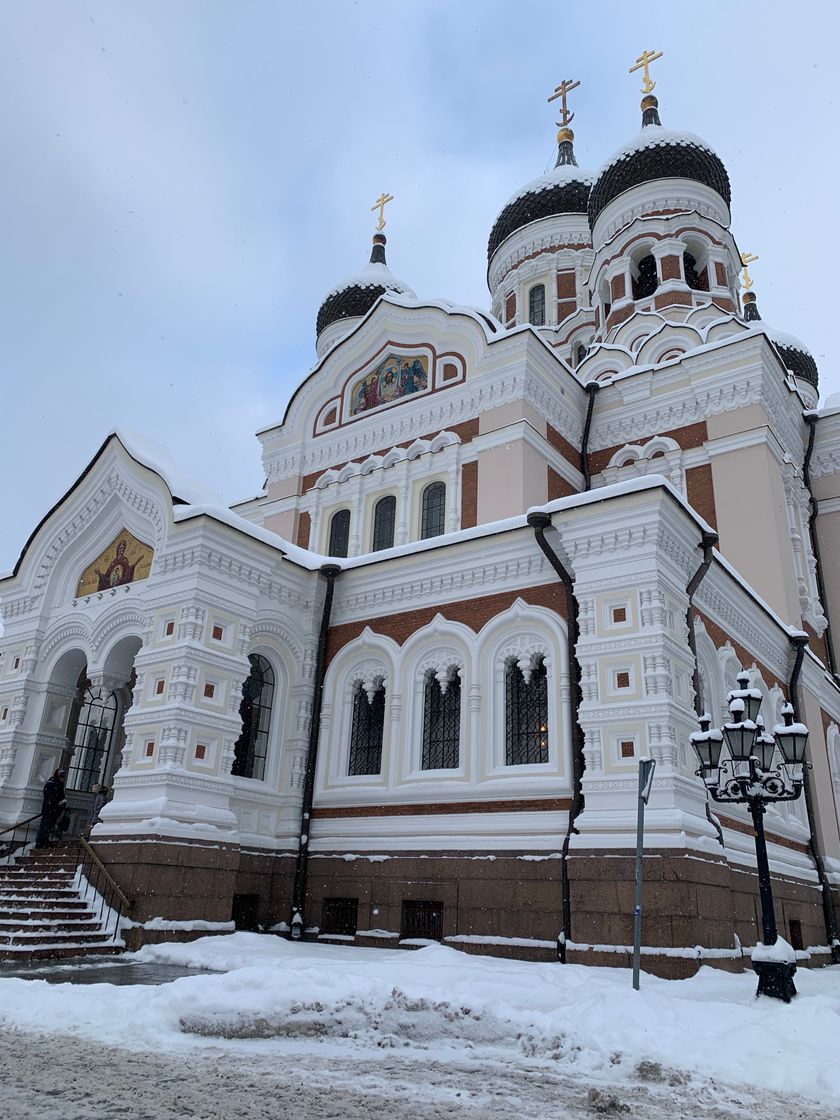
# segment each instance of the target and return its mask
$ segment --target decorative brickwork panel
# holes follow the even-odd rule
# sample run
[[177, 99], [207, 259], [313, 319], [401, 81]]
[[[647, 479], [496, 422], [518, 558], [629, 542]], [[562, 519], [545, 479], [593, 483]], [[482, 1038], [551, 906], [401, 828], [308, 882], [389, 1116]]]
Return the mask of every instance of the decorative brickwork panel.
[[461, 529], [475, 527], [477, 523], [478, 461], [473, 461], [463, 465], [461, 475]]
[[297, 533], [297, 545], [302, 548], [309, 548], [311, 531], [311, 515], [307, 512], [299, 513]]

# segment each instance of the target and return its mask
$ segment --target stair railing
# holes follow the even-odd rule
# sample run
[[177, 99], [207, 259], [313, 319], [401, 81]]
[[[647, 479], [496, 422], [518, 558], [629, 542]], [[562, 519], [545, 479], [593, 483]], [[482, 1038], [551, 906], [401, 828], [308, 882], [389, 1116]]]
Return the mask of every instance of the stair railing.
[[27, 819], [0, 831], [0, 866], [12, 865], [18, 856], [26, 854], [34, 843], [42, 814], [38, 813]]
[[112, 935], [114, 942], [119, 941], [120, 926], [123, 916], [129, 915], [134, 903], [127, 897], [84, 837], [79, 837], [79, 860], [77, 873], [80, 895], [94, 909], [98, 906], [98, 920], [108, 928], [113, 920], [113, 930]]

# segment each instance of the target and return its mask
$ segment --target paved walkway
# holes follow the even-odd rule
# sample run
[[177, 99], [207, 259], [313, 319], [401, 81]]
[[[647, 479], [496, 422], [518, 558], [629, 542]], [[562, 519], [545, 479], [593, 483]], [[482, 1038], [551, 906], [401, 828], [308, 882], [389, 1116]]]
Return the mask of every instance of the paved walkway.
[[90, 984], [99, 983], [108, 983], [116, 985], [157, 985], [166, 983], [183, 976], [199, 974], [208, 970], [189, 969], [176, 965], [133, 962], [120, 957], [99, 957], [87, 956], [76, 961], [69, 959], [62, 961], [36, 961], [26, 964], [14, 962], [0, 962], [0, 979], [15, 978], [45, 980], [50, 983]]

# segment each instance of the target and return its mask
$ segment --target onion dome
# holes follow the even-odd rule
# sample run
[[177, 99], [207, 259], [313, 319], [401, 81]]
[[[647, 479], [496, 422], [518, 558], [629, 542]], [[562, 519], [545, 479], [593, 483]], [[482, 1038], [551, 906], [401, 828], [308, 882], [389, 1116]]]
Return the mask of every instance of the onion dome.
[[552, 171], [528, 183], [510, 198], [496, 219], [488, 243], [488, 260], [490, 260], [504, 240], [519, 229], [538, 220], [564, 214], [586, 215], [593, 174], [578, 167], [573, 148], [574, 134], [570, 128], [564, 126], [558, 133], [558, 152], [555, 166]]
[[397, 279], [387, 266], [385, 254], [386, 236], [378, 231], [373, 236], [373, 245], [369, 263], [361, 272], [338, 285], [328, 293], [321, 305], [317, 315], [316, 332], [319, 339], [325, 330], [338, 321], [348, 319], [357, 320], [367, 313], [381, 295], [388, 291], [413, 297], [415, 294], [411, 288]]
[[590, 194], [588, 208], [589, 222], [592, 229], [600, 215], [610, 202], [629, 189], [654, 180], [676, 178], [693, 180], [717, 192], [729, 207], [731, 191], [728, 175], [722, 161], [706, 142], [692, 133], [669, 130], [662, 127], [656, 97], [649, 94], [642, 99], [642, 131], [616, 152], [600, 169]]
[[763, 323], [757, 305], [755, 292], [748, 291], [743, 294], [743, 316], [745, 321], [752, 323], [761, 322], [764, 332], [777, 349], [785, 367], [794, 377], [802, 379], [818, 391], [819, 373], [814, 357], [802, 341], [795, 336], [775, 329]]

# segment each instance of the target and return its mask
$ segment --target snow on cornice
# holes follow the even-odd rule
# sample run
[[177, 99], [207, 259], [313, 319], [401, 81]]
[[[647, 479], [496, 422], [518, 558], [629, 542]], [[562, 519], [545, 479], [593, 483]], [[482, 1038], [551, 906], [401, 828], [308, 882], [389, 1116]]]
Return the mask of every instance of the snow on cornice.
[[172, 457], [169, 451], [163, 446], [155, 441], [128, 427], [118, 427], [112, 432], [133, 459], [158, 475], [166, 484], [174, 499], [190, 504], [224, 505], [221, 498], [216, 492], [197, 482], [188, 475]]

